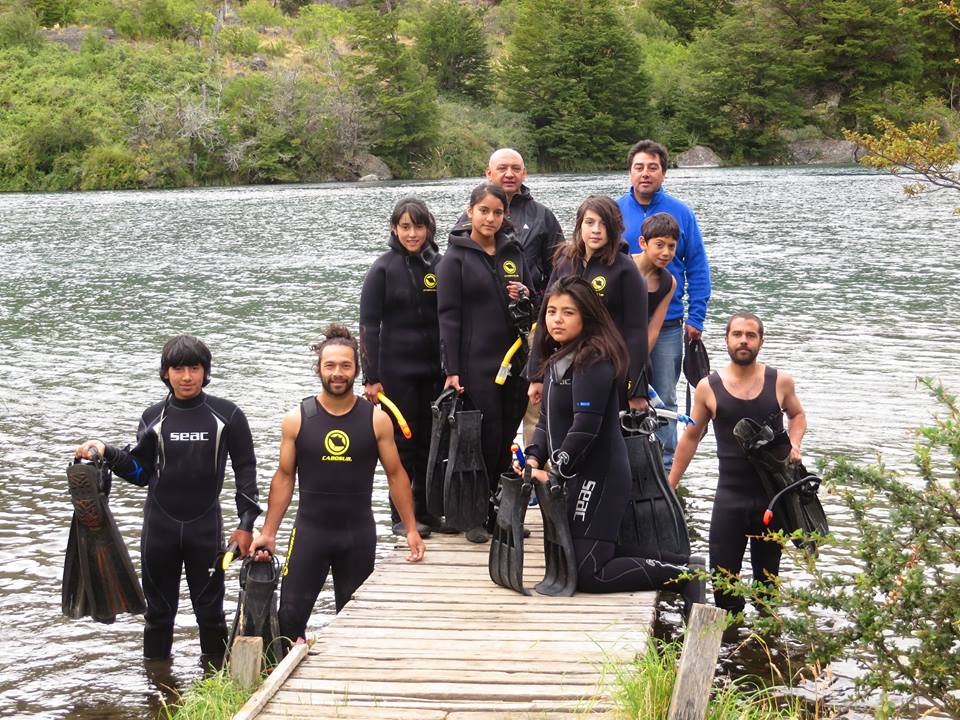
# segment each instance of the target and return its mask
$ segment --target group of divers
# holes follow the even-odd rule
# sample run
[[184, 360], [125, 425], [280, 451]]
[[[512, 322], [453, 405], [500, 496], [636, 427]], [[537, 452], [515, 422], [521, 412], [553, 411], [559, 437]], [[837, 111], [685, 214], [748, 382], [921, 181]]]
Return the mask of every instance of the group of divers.
[[[222, 657], [233, 634], [262, 634], [279, 655], [302, 637], [318, 596], [331, 570], [338, 613], [374, 569], [376, 532], [371, 502], [375, 467], [379, 461], [387, 475], [394, 533], [406, 538], [411, 563], [423, 559], [429, 533], [463, 533], [470, 543], [490, 543], [489, 568], [492, 581], [523, 593], [523, 519], [534, 493], [543, 516], [546, 573], [536, 590], [553, 595], [663, 590], [680, 593], [686, 607], [704, 600], [704, 561], [691, 554], [686, 524], [674, 490], [710, 420], [714, 421], [721, 472], [710, 536], [710, 570], [738, 575], [749, 539], [755, 582], [775, 583], [781, 546], [762, 537], [775, 502], [784, 498], [770, 528], [826, 531], [813, 478], [797, 463], [805, 421], [789, 376], [755, 362], [763, 339], [763, 323], [752, 313], [738, 313], [726, 326], [730, 366], [712, 375], [701, 343], [690, 344], [687, 374], [696, 386], [693, 411], [668, 478], [657, 433], [678, 417], [649, 389], [650, 358], [679, 282], [669, 269], [684, 232], [671, 212], [645, 212], [637, 254], [629, 253], [620, 204], [607, 196], [590, 195], [577, 210], [572, 242], [565, 242], [557, 221], [529, 198], [520, 154], [505, 149], [493, 154], [486, 181], [475, 188], [441, 255], [434, 218], [423, 200], [408, 196], [397, 203], [390, 217], [388, 248], [367, 271], [361, 292], [359, 338], [335, 323], [313, 348], [321, 388], [283, 416], [278, 467], [271, 481], [265, 520], [256, 538], [253, 523], [260, 514], [254, 445], [247, 419], [238, 405], [204, 392], [211, 376], [211, 351], [194, 335], [174, 335], [162, 348], [159, 376], [170, 392], [143, 412], [133, 448], [89, 440], [79, 445], [67, 473], [74, 512], [63, 577], [63, 613], [111, 623], [119, 612], [145, 613], [143, 652], [147, 660], [169, 659], [184, 569], [205, 661]], [[107, 507], [111, 473], [147, 489], [140, 543], [140, 579]], [[666, 166], [666, 150], [643, 140], [630, 151], [632, 194], [645, 211], [652, 210]], [[241, 609], [229, 633], [224, 614], [224, 570], [234, 556], [243, 557]], [[225, 544], [220, 496], [228, 456], [235, 476], [238, 524]], [[275, 539], [297, 485], [300, 500], [281, 572]], [[734, 612], [744, 609], [743, 597], [715, 588], [716, 603]], [[556, 242], [523, 243], [533, 221], [546, 228]], [[520, 228], [513, 208], [518, 199], [528, 204]], [[523, 420], [525, 448], [514, 443]], [[278, 608], [274, 592], [281, 576]]]

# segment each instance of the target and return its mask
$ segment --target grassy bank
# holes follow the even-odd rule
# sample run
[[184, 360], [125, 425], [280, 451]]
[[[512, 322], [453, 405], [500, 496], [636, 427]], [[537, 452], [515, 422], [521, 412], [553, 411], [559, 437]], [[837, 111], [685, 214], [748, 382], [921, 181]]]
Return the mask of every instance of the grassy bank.
[[224, 668], [194, 684], [182, 694], [178, 702], [171, 706], [164, 704], [159, 720], [228, 720], [234, 716], [246, 702], [253, 692], [239, 687], [231, 680], [228, 669]]

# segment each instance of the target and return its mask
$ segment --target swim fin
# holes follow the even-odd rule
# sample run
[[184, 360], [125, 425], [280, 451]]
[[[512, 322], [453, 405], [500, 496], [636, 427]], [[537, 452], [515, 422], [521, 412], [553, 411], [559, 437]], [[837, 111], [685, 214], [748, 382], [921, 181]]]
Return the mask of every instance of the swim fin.
[[428, 513], [436, 517], [442, 516], [444, 512], [443, 497], [443, 487], [449, 451], [451, 419], [459, 406], [459, 398], [456, 391], [452, 386], [444, 390], [431, 404], [432, 421], [431, 436], [426, 473], [426, 504]]
[[443, 514], [447, 525], [465, 531], [486, 525], [490, 502], [490, 486], [482, 453], [481, 434], [482, 412], [478, 409], [464, 409], [469, 398], [462, 398], [461, 409], [454, 409], [448, 416], [450, 427], [449, 451], [443, 486]]
[[117, 615], [123, 613], [142, 614], [145, 610], [145, 602], [141, 586], [126, 546], [107, 503], [112, 475], [98, 456], [92, 463], [76, 461], [67, 468], [68, 486], [74, 508], [64, 565], [62, 589], [62, 613], [73, 619], [89, 616], [95, 621], [108, 624], [114, 622]]
[[279, 632], [277, 590], [281, 570], [279, 562], [273, 555], [269, 561], [255, 561], [249, 556], [243, 560], [239, 577], [240, 589], [236, 611], [227, 646], [228, 657], [236, 637], [242, 636], [253, 637], [261, 637], [263, 641], [263, 650], [268, 665], [276, 665], [286, 654], [287, 646]]
[[488, 563], [490, 577], [494, 583], [526, 595], [531, 594], [523, 585], [523, 523], [533, 487], [530, 466], [525, 466], [522, 478], [512, 472], [502, 474], [500, 482], [501, 489], [499, 507], [494, 525]]
[[551, 470], [548, 483], [538, 482], [534, 483], [536, 493], [543, 518], [544, 530], [545, 574], [543, 580], [535, 586], [537, 592], [544, 595], [570, 597], [576, 591], [577, 573], [576, 558], [567, 510], [566, 489]]
[[621, 522], [618, 545], [635, 546], [642, 556], [660, 560], [664, 552], [674, 556], [690, 556], [690, 544], [687, 525], [682, 508], [674, 491], [669, 484], [663, 463], [660, 443], [655, 432], [658, 426], [656, 415], [648, 412], [628, 411], [621, 414], [621, 423], [631, 471], [631, 494]]
[[[734, 427], [733, 434], [740, 447], [759, 475], [768, 500], [780, 508], [779, 514], [784, 531], [791, 532], [799, 529], [805, 533], [829, 534], [829, 526], [817, 493], [819, 479], [809, 474], [801, 463], [789, 463], [791, 443], [786, 430], [774, 431], [768, 424], [761, 424], [749, 418], [743, 418]], [[811, 554], [816, 554], [816, 543], [811, 540], [794, 539], [795, 545]], [[817, 482], [803, 482], [812, 478]]]
[[684, 344], [684, 353], [682, 365], [683, 373], [687, 382], [686, 395], [686, 415], [690, 414], [692, 401], [691, 388], [695, 388], [702, 379], [710, 374], [710, 365], [709, 356], [701, 338], [692, 339], [686, 338]]

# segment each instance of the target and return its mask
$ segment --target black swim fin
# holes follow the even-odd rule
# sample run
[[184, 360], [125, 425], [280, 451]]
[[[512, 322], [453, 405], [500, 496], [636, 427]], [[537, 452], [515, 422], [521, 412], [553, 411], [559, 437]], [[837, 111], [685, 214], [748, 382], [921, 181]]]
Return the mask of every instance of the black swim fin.
[[281, 569], [278, 560], [272, 556], [269, 561], [255, 561], [249, 556], [243, 560], [239, 577], [240, 589], [236, 612], [228, 641], [227, 650], [228, 657], [236, 637], [242, 636], [253, 637], [261, 637], [263, 641], [263, 651], [268, 665], [277, 665], [286, 653], [287, 644], [279, 633], [277, 590]]
[[110, 473], [99, 457], [91, 463], [77, 461], [67, 468], [68, 485], [74, 510], [65, 559], [62, 589], [62, 613], [74, 619], [87, 616], [100, 623], [112, 623], [119, 613], [142, 614], [145, 610], [145, 602], [141, 586], [126, 546], [107, 503], [111, 479]]
[[511, 472], [501, 475], [500, 485], [501, 489], [499, 508], [494, 525], [488, 563], [490, 577], [494, 583], [527, 595], [531, 594], [523, 585], [523, 530], [523, 523], [533, 487], [531, 476], [531, 469], [528, 465], [524, 470], [522, 478]]
[[[449, 414], [450, 438], [448, 458], [443, 487], [443, 514], [448, 525], [464, 532], [485, 525], [490, 504], [490, 486], [482, 453], [481, 436], [482, 412], [478, 409], [459, 409]], [[466, 407], [466, 398], [460, 408]]]
[[545, 572], [544, 579], [534, 587], [537, 592], [544, 595], [569, 597], [575, 594], [577, 578], [577, 569], [575, 551], [567, 511], [566, 489], [551, 470], [548, 483], [538, 482], [534, 483], [536, 493], [543, 518], [544, 530]]
[[[799, 529], [805, 533], [825, 535], [829, 533], [829, 525], [817, 494], [819, 479], [809, 474], [801, 463], [789, 463], [791, 444], [787, 431], [774, 431], [768, 424], [761, 424], [749, 418], [743, 418], [734, 427], [733, 434], [740, 447], [759, 475], [768, 500], [776, 505], [781, 526], [788, 533]], [[795, 545], [811, 554], [816, 554], [816, 543], [812, 540], [794, 539]]]
[[631, 471], [631, 493], [620, 526], [618, 544], [637, 548], [642, 556], [660, 560], [664, 552], [674, 556], [690, 556], [690, 545], [688, 530], [682, 507], [673, 489], [669, 484], [663, 463], [660, 443], [655, 433], [658, 423], [655, 413], [628, 411], [620, 416]]
[[444, 390], [431, 404], [432, 421], [431, 436], [426, 473], [426, 504], [428, 513], [436, 517], [444, 515], [443, 490], [449, 451], [451, 419], [459, 407], [459, 398], [455, 389], [451, 387]]
[[697, 384], [711, 373], [709, 356], [701, 338], [692, 339], [685, 338], [682, 366], [683, 373], [687, 382], [686, 395], [686, 415], [690, 414], [692, 401], [691, 388], [696, 388]]

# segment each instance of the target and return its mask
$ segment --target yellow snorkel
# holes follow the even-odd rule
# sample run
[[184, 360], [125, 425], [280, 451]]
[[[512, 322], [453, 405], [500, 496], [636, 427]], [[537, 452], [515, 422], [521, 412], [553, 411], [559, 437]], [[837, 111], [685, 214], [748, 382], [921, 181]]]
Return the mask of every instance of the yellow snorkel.
[[[510, 368], [513, 358], [522, 346], [526, 339], [525, 335], [517, 338], [508, 350], [502, 361], [499, 369], [495, 378], [495, 383], [499, 385], [504, 385], [510, 373]], [[530, 333], [536, 330], [536, 323], [532, 323]]]
[[396, 420], [404, 437], [409, 440], [412, 436], [412, 432], [407, 422], [399, 409], [382, 391], [377, 394], [377, 399], [392, 413]]

